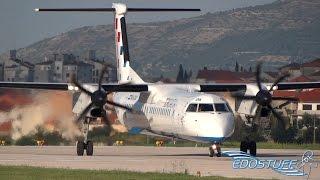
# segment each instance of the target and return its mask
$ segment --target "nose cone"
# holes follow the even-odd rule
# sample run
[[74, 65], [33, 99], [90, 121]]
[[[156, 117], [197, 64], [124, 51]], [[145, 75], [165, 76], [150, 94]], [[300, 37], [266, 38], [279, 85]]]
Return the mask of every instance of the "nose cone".
[[224, 123], [221, 123], [221, 133], [223, 136], [224, 137], [228, 137], [232, 136], [232, 135], [234, 132], [235, 125], [235, 121], [234, 117], [232, 113], [227, 113], [223, 115], [221, 119], [225, 119]]
[[234, 117], [232, 113], [228, 112], [229, 113], [222, 112], [224, 113], [216, 113], [212, 115], [204, 121], [203, 122], [200, 129], [199, 136], [206, 137], [210, 137], [213, 139], [218, 139], [222, 140], [226, 138], [231, 136], [233, 134], [235, 125], [234, 121]]

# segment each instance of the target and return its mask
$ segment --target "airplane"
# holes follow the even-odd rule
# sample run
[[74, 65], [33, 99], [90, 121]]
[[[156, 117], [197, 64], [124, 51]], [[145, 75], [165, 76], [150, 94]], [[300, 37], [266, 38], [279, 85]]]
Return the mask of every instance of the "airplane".
[[[74, 75], [70, 83], [11, 82], [0, 82], [0, 88], [15, 88], [36, 89], [70, 91], [74, 92], [79, 91], [81, 92], [80, 96], [73, 109], [74, 113], [79, 114], [75, 121], [89, 127], [90, 122], [86, 119], [101, 117], [108, 128], [111, 128], [110, 121], [106, 113], [106, 109], [109, 105], [114, 106], [119, 122], [127, 128], [129, 133], [141, 134], [180, 139], [205, 143], [209, 144], [209, 156], [221, 157], [221, 144], [234, 133], [235, 127], [235, 118], [234, 113], [253, 117], [260, 113], [261, 108], [267, 108], [284, 124], [286, 123], [271, 105], [273, 100], [285, 100], [289, 101], [293, 98], [272, 97], [272, 91], [277, 90], [303, 89], [320, 88], [320, 82], [310, 82], [302, 83], [282, 82], [288, 75], [281, 76], [273, 83], [262, 83], [260, 75], [261, 71], [261, 64], [257, 65], [256, 79], [258, 83], [222, 83], [200, 84], [161, 84], [145, 82], [130, 66], [131, 59], [129, 55], [129, 49], [125, 16], [127, 12], [153, 12], [158, 11], [162, 12], [171, 11], [200, 11], [200, 9], [181, 9], [147, 8], [129, 8], [124, 4], [114, 2], [112, 8], [83, 8], [51, 9], [34, 9], [38, 12], [69, 11], [73, 12], [77, 11], [82, 12], [114, 12], [114, 24], [118, 83], [114, 84], [106, 83], [102, 83], [102, 79], [106, 71], [105, 67], [101, 72], [98, 84], [80, 84]], [[76, 147], [78, 156], [83, 156], [85, 151], [88, 156], [93, 156], [93, 142], [88, 139], [88, 131], [84, 131], [84, 141], [78, 141]], [[241, 99], [239, 108], [234, 111], [223, 97], [211, 93], [214, 92], [228, 92], [234, 94], [234, 98]], [[241, 141], [240, 150], [247, 153], [248, 149], [251, 155], [255, 156], [257, 149], [256, 142], [248, 139]], [[113, 100], [109, 100], [107, 96], [112, 96]]]

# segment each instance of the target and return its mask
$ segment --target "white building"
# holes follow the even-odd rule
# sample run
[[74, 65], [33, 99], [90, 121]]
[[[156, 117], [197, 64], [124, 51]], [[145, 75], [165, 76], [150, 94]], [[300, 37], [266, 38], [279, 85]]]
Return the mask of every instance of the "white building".
[[305, 113], [313, 115], [316, 114], [316, 115], [320, 115], [320, 90], [316, 89], [312, 89], [314, 90], [307, 90], [300, 93], [298, 97], [299, 97], [299, 100], [297, 108], [297, 112], [298, 118], [302, 118], [302, 117]]

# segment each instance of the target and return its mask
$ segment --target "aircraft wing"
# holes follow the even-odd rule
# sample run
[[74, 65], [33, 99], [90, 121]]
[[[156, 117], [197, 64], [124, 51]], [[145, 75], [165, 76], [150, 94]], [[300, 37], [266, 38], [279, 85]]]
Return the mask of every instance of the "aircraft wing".
[[[73, 86], [71, 83], [48, 83], [28, 82], [0, 82], [0, 88], [9, 88], [28, 89], [33, 89], [52, 90], [60, 90], [64, 91], [71, 90], [73, 90], [69, 88]], [[148, 85], [142, 85], [144, 84], [139, 85], [127, 84], [126, 85], [120, 84], [102, 84], [102, 87], [105, 91], [110, 92], [108, 91], [117, 92], [137, 92], [148, 91]], [[86, 84], [89, 85], [94, 86], [98, 86], [98, 84]]]
[[0, 88], [10, 88], [27, 89], [35, 89], [52, 90], [68, 90], [68, 86], [70, 86], [66, 83], [44, 83], [26, 82], [0, 82]]
[[[230, 92], [235, 91], [246, 90], [248, 84], [242, 83], [218, 83], [216, 84], [204, 84], [200, 85], [200, 92]], [[280, 90], [286, 90], [303, 89], [307, 89], [320, 88], [320, 82], [285, 82], [281, 83], [278, 83], [277, 85], [277, 89]], [[271, 83], [269, 84], [264, 84], [265, 86], [270, 85], [271, 85]]]
[[299, 89], [307, 89], [320, 88], [320, 82], [282, 82], [284, 83], [280, 83], [276, 86], [279, 87], [276, 89], [280, 90], [284, 90]]

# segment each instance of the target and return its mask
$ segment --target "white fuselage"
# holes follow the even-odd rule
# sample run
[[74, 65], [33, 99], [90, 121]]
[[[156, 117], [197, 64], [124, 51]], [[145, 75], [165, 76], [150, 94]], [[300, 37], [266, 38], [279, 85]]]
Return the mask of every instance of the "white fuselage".
[[[133, 92], [118, 92], [114, 94], [113, 100], [118, 103], [131, 107], [134, 111], [133, 113], [122, 109], [116, 108], [116, 112], [119, 120], [131, 133], [138, 133], [152, 135], [156, 135], [184, 139], [194, 141], [211, 143], [220, 142], [234, 133], [234, 116], [226, 101], [217, 95], [194, 92], [179, 86], [175, 87], [163, 85], [157, 85], [149, 92], [143, 93]], [[200, 109], [203, 105], [212, 106], [212, 110], [201, 111]], [[221, 111], [213, 106], [215, 105], [226, 106], [225, 111]], [[196, 107], [193, 111], [187, 110], [190, 104]]]
[[[115, 33], [116, 57], [118, 81], [119, 84], [143, 84], [148, 86], [148, 91], [144, 92], [114, 92], [113, 101], [119, 104], [129, 107], [134, 110], [133, 112], [115, 107], [119, 121], [132, 133], [150, 134], [160, 136], [173, 137], [195, 141], [208, 142], [215, 143], [220, 142], [226, 138], [231, 136], [234, 130], [234, 116], [226, 101], [220, 97], [212, 94], [206, 94], [197, 92], [201, 86], [197, 85], [183, 85], [149, 84], [143, 81], [135, 71], [130, 66], [130, 60], [125, 15], [128, 9], [125, 4], [118, 3], [114, 3], [113, 7], [115, 11], [114, 27]], [[88, 105], [90, 101], [86, 95], [81, 95], [74, 109], [75, 114]], [[87, 88], [94, 92], [97, 88], [89, 85]], [[193, 107], [192, 111], [187, 110], [191, 103]]]

